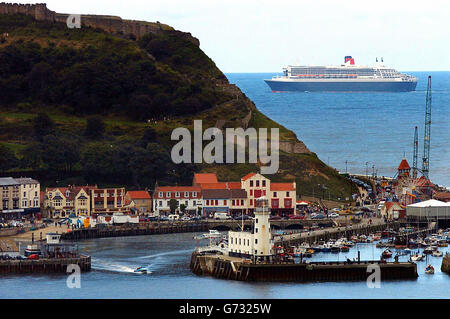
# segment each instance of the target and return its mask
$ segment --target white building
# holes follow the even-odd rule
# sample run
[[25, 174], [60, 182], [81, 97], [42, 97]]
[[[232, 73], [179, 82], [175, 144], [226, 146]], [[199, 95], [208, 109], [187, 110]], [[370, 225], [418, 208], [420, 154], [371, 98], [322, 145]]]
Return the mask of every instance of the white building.
[[249, 257], [253, 257], [259, 260], [269, 260], [273, 255], [273, 240], [270, 228], [270, 223], [269, 219], [270, 215], [269, 203], [266, 197], [263, 196], [255, 199], [255, 208], [254, 215], [255, 213], [253, 232], [239, 231], [229, 231], [228, 237], [229, 256]]
[[184, 205], [185, 211], [190, 213], [197, 214], [202, 207], [202, 197], [201, 188], [197, 186], [160, 186], [156, 188], [154, 193], [152, 197], [153, 199], [153, 209], [155, 214], [158, 215], [166, 213], [170, 213], [170, 200], [175, 199], [177, 202], [177, 206], [176, 210], [178, 213], [181, 209], [181, 205]]
[[444, 219], [450, 219], [450, 203], [440, 201], [433, 199], [409, 205], [406, 208], [406, 214], [408, 219], [419, 219], [424, 220], [431, 219], [429, 220]]
[[19, 201], [20, 207], [24, 210], [24, 214], [35, 213], [40, 212], [40, 183], [32, 178], [14, 178], [20, 184], [19, 191]]

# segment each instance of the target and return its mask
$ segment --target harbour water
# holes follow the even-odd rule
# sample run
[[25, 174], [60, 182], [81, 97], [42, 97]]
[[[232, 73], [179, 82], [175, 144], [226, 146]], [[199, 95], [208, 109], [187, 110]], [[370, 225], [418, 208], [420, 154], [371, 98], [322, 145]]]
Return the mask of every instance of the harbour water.
[[[194, 233], [184, 233], [130, 237], [121, 237], [86, 240], [78, 243], [81, 251], [92, 256], [92, 272], [81, 274], [81, 289], [66, 287], [67, 275], [13, 275], [0, 277], [0, 298], [255, 298], [259, 299], [270, 298], [450, 298], [450, 276], [440, 271], [441, 257], [428, 257], [428, 262], [432, 264], [436, 271], [434, 275], [426, 275], [424, 271], [427, 261], [418, 262], [419, 279], [415, 280], [399, 281], [381, 281], [381, 288], [368, 288], [365, 282], [280, 283], [258, 283], [231, 281], [193, 275], [189, 268], [191, 254], [197, 245], [206, 245], [193, 240]], [[375, 244], [359, 244], [346, 253], [318, 253], [310, 260], [340, 260], [356, 258], [358, 249], [361, 253], [361, 259], [379, 259], [383, 249], [375, 247]], [[151, 274], [137, 274], [132, 271], [138, 267], [149, 265]], [[448, 248], [440, 248], [443, 252], [450, 251]], [[401, 262], [407, 257], [400, 257]]]
[[306, 92], [273, 93], [263, 80], [273, 77], [274, 73], [237, 73], [227, 74], [229, 81], [235, 84], [254, 102], [258, 109], [271, 118], [296, 133], [298, 138], [304, 142], [311, 151], [316, 153], [324, 162], [344, 172], [347, 164], [348, 172], [366, 174], [366, 161], [368, 173], [372, 174], [373, 164], [379, 176], [393, 176], [404, 154], [412, 166], [414, 127], [419, 126], [419, 168], [422, 164], [425, 106], [427, 79], [428, 75], [432, 75], [432, 113], [430, 167], [430, 177], [434, 183], [450, 187], [450, 153], [448, 145], [450, 137], [450, 72], [405, 72], [418, 78], [417, 89], [412, 92], [382, 93], [334, 93]]

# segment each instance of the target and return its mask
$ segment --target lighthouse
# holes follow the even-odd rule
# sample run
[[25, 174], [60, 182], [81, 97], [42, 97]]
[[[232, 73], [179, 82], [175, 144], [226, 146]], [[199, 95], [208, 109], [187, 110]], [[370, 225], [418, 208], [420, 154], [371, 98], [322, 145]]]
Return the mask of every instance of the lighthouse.
[[270, 211], [267, 198], [265, 196], [255, 199], [254, 222], [254, 232], [253, 237], [254, 241], [253, 252], [255, 259], [269, 261], [273, 255], [272, 244], [272, 235], [270, 229], [270, 223], [269, 219], [270, 215]]

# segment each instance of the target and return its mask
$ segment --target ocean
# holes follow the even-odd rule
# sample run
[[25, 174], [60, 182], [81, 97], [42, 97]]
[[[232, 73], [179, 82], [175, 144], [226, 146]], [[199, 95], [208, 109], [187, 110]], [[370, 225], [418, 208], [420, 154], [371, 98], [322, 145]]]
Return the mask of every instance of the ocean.
[[360, 174], [371, 174], [375, 171], [378, 176], [393, 177], [401, 160], [405, 156], [411, 167], [413, 159], [414, 126], [418, 126], [419, 144], [418, 167], [422, 168], [426, 94], [428, 74], [432, 76], [432, 112], [430, 162], [430, 178], [436, 184], [450, 187], [450, 72], [404, 72], [418, 77], [418, 84], [415, 91], [409, 92], [381, 93], [335, 93], [299, 92], [273, 93], [263, 79], [269, 79], [277, 73], [230, 73], [226, 75], [230, 82], [236, 84], [254, 103], [261, 112], [296, 133], [298, 139], [303, 141], [310, 150], [318, 155], [322, 161], [342, 172], [346, 171], [346, 160], [348, 172]]

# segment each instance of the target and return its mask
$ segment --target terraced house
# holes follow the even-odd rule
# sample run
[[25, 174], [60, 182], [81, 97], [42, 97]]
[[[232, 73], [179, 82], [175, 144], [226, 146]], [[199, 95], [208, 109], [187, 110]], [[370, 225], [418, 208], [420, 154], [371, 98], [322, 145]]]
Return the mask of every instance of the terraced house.
[[152, 206], [152, 202], [151, 197], [148, 191], [142, 190], [144, 191], [127, 191], [125, 198], [126, 205], [133, 211], [139, 214], [149, 214], [151, 211]]
[[0, 180], [0, 185], [1, 191], [0, 196], [1, 204], [0, 209], [1, 217], [5, 219], [10, 219], [19, 218], [23, 216], [32, 216], [40, 212], [40, 183], [32, 178], [22, 178], [2, 177]]
[[74, 185], [66, 187], [46, 188], [44, 199], [44, 208], [46, 211], [48, 216], [54, 218], [62, 218], [67, 217], [73, 214], [77, 216], [91, 216], [91, 211], [90, 198], [91, 190], [96, 189], [96, 186], [72, 186]]
[[159, 215], [166, 214], [170, 213], [170, 200], [174, 198], [177, 202], [177, 210], [178, 212], [183, 204], [185, 208], [185, 212], [192, 214], [197, 214], [202, 207], [202, 192], [200, 186], [156, 186], [153, 196], [153, 209], [155, 214]]

